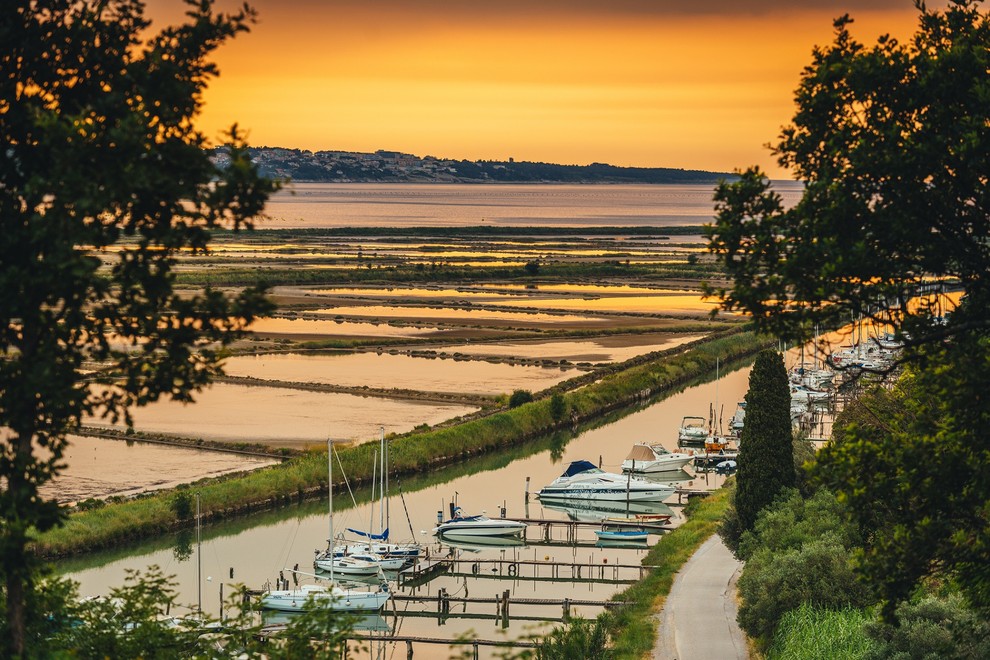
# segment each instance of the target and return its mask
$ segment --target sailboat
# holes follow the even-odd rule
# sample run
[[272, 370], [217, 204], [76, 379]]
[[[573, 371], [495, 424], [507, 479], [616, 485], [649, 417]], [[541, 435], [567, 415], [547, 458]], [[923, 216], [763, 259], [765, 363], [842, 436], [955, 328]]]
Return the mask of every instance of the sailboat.
[[329, 549], [319, 555], [314, 563], [319, 569], [332, 560], [339, 561], [343, 558], [363, 559], [374, 562], [386, 570], [398, 570], [414, 562], [421, 554], [421, 545], [415, 542], [403, 543], [389, 543], [390, 527], [390, 519], [388, 477], [388, 444], [385, 440], [384, 427], [380, 427], [380, 481], [379, 485], [380, 501], [379, 511], [380, 519], [379, 525], [381, 531], [377, 534], [347, 527], [347, 531], [367, 540], [344, 545], [334, 545], [331, 535], [332, 554]]
[[[328, 584], [307, 584], [294, 589], [288, 589], [287, 579], [280, 585], [286, 588], [269, 590], [261, 597], [261, 606], [266, 609], [285, 611], [300, 611], [310, 607], [322, 608], [343, 611], [378, 611], [392, 597], [387, 584], [383, 579], [378, 591], [344, 589], [335, 582], [334, 575], [337, 568], [334, 562], [329, 562], [328, 569], [330, 574]], [[328, 440], [328, 481], [330, 538], [333, 539], [333, 508], [332, 463], [333, 451], [332, 440]]]

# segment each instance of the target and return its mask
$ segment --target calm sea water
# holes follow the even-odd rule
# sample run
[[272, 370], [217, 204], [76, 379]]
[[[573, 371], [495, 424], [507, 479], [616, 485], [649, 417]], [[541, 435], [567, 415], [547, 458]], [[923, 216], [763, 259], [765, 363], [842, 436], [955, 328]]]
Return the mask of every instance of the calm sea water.
[[[711, 222], [714, 213], [712, 199], [714, 187], [706, 184], [636, 185], [507, 184], [492, 185], [464, 184], [356, 184], [294, 183], [274, 196], [266, 208], [270, 219], [258, 224], [260, 228], [293, 228], [389, 226], [475, 226], [485, 224], [508, 226], [668, 226], [695, 225]], [[801, 183], [782, 181], [773, 184], [786, 203], [793, 203], [800, 193]]]

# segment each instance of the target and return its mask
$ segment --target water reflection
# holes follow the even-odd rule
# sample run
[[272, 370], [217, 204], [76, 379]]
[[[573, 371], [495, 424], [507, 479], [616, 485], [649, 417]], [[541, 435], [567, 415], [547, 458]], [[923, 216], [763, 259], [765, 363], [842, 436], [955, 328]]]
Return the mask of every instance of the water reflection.
[[567, 504], [552, 502], [541, 502], [541, 508], [565, 514], [568, 520], [587, 522], [601, 522], [608, 518], [620, 517], [651, 516], [669, 516], [673, 518], [678, 515], [671, 507], [664, 503], [654, 502], [572, 502]]

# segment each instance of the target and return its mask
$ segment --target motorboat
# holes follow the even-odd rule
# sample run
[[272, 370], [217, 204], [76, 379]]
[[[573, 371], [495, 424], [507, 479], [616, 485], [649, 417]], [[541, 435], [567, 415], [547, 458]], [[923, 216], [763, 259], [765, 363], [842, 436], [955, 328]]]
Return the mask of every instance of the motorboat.
[[380, 610], [391, 597], [386, 584], [382, 583], [378, 591], [350, 590], [331, 585], [306, 584], [294, 589], [270, 590], [261, 597], [262, 608], [286, 612], [305, 611], [310, 607], [340, 611], [367, 611], [371, 612]]
[[707, 421], [704, 417], [690, 416], [684, 416], [678, 430], [678, 444], [702, 444], [709, 435]]
[[317, 556], [314, 562], [314, 567], [319, 570], [336, 573], [347, 576], [368, 576], [377, 575], [380, 569], [395, 570], [402, 567], [403, 561], [399, 560], [393, 567], [390, 562], [375, 554], [365, 552], [346, 555], [342, 553], [338, 555], [325, 552]]
[[673, 494], [675, 489], [671, 486], [635, 478], [630, 475], [624, 475], [605, 472], [587, 460], [573, 461], [561, 476], [539, 491], [538, 496], [541, 500], [574, 500], [649, 501], [660, 502]]
[[643, 473], [676, 472], [692, 461], [691, 454], [672, 452], [658, 444], [653, 445], [635, 444], [622, 464], [622, 472]]
[[441, 521], [433, 530], [434, 534], [442, 538], [455, 539], [467, 539], [471, 540], [486, 537], [521, 537], [527, 528], [527, 523], [503, 518], [489, 518], [485, 515], [463, 516], [459, 507], [455, 507], [453, 517], [445, 521]]

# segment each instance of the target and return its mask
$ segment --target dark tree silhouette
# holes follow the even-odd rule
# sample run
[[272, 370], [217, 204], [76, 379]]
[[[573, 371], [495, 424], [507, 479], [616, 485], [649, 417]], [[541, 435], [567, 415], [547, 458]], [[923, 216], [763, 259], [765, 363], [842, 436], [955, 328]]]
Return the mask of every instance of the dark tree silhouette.
[[[206, 154], [207, 139], [193, 128], [205, 84], [218, 72], [208, 57], [222, 42], [247, 29], [255, 14], [247, 5], [235, 14], [214, 13], [211, 0], [188, 1], [187, 23], [152, 34], [138, 0], [14, 0], [0, 3], [0, 312], [0, 428], [0, 566], [6, 586], [6, 657], [25, 652], [25, 603], [30, 604], [34, 565], [26, 547], [31, 533], [58, 525], [63, 514], [56, 503], [41, 498], [38, 489], [60, 471], [67, 435], [87, 414], [128, 419], [127, 409], [167, 397], [186, 401], [218, 372], [216, 348], [236, 338], [255, 315], [270, 308], [258, 288], [231, 297], [210, 289], [195, 295], [180, 295], [173, 289], [176, 253], [205, 251], [212, 227], [245, 227], [277, 185], [258, 176], [234, 127], [229, 136], [229, 165], [218, 169]], [[100, 365], [96, 373], [85, 373], [83, 365]]]
[[795, 487], [792, 434], [790, 416], [790, 397], [787, 376], [782, 356], [774, 351], [762, 351], [757, 358], [749, 377], [749, 389], [746, 395], [746, 421], [740, 437], [739, 463], [734, 504], [741, 532], [753, 530], [759, 512], [773, 502], [783, 489]]

